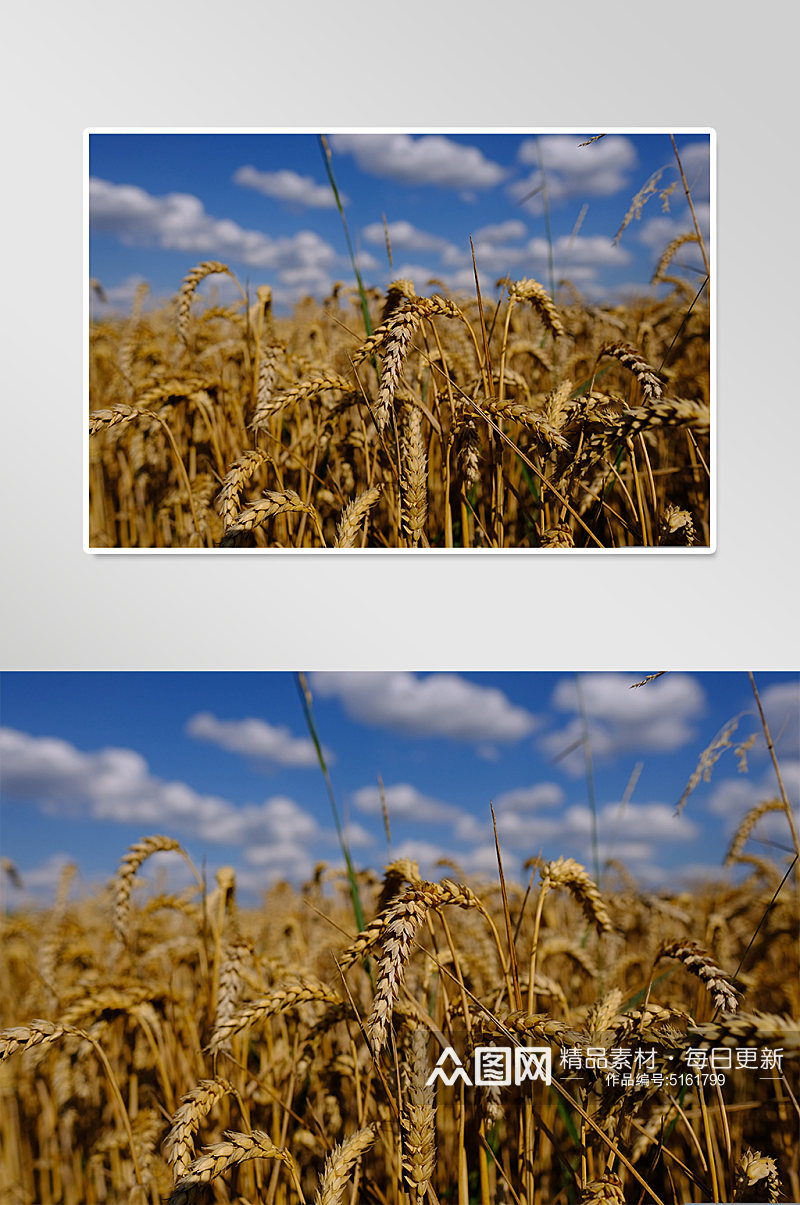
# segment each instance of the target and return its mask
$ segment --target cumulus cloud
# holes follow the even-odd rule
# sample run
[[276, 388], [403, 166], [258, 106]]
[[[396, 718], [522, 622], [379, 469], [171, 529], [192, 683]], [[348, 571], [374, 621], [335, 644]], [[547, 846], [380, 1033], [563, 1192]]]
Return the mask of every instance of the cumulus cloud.
[[146, 281], [141, 275], [135, 274], [127, 277], [115, 285], [107, 288], [103, 287], [103, 296], [93, 293], [91, 301], [92, 310], [105, 312], [118, 310], [129, 312], [132, 308], [134, 300], [139, 289]]
[[[241, 754], [259, 761], [287, 767], [318, 767], [317, 755], [312, 741], [307, 738], [294, 738], [287, 727], [275, 727], [260, 719], [250, 718], [234, 721], [220, 720], [210, 713], [204, 712], [191, 717], [185, 728], [188, 735], [215, 745], [230, 752]], [[329, 762], [333, 761], [333, 753], [326, 749], [325, 756]]]
[[[696, 839], [699, 832], [697, 825], [685, 815], [675, 816], [674, 807], [667, 804], [655, 802], [627, 806], [622, 814], [619, 803], [610, 803], [597, 810], [600, 861], [614, 858], [633, 864], [652, 862], [666, 844], [684, 845]], [[592, 859], [592, 813], [586, 805], [573, 805], [559, 812], [557, 816], [509, 810], [497, 814], [498, 831], [503, 850], [511, 851], [523, 860], [544, 851], [544, 857], [571, 856], [588, 865]]]
[[[460, 809], [425, 795], [408, 783], [401, 783], [384, 787], [384, 793], [390, 820], [410, 820], [434, 823], [456, 819], [461, 814]], [[382, 801], [378, 788], [369, 786], [359, 789], [353, 794], [353, 803], [358, 810], [371, 815], [378, 816], [382, 814]]]
[[[664, 251], [671, 241], [680, 235], [694, 232], [694, 224], [688, 206], [684, 205], [669, 214], [658, 214], [642, 219], [636, 235], [637, 240], [659, 255]], [[697, 244], [688, 243], [678, 251], [675, 262], [685, 261], [702, 268], [702, 256]], [[710, 206], [706, 203], [697, 203], [695, 210], [701, 232], [707, 245], [710, 231]]]
[[473, 241], [485, 241], [491, 243], [505, 243], [511, 241], [518, 241], [524, 239], [527, 233], [527, 227], [523, 221], [516, 219], [511, 219], [500, 223], [494, 224], [479, 228], [473, 232]]
[[495, 800], [495, 811], [526, 811], [546, 807], [559, 806], [564, 800], [564, 792], [558, 784], [546, 782], [529, 787], [514, 789], [500, 794]]
[[260, 231], [245, 229], [229, 219], [220, 219], [208, 214], [199, 198], [178, 192], [156, 197], [136, 186], [116, 184], [93, 177], [90, 181], [89, 204], [91, 226], [96, 232], [115, 236], [127, 245], [156, 245], [165, 249], [190, 252], [216, 259], [238, 261], [250, 267], [278, 272], [303, 271], [309, 279], [326, 276], [339, 260], [334, 248], [313, 231], [305, 230], [288, 237], [272, 238]]
[[478, 148], [463, 145], [441, 135], [426, 135], [415, 137], [406, 133], [388, 134], [335, 134], [329, 140], [335, 152], [352, 154], [361, 169], [373, 175], [407, 184], [435, 185], [440, 187], [481, 189], [495, 186], [505, 178], [506, 172], [501, 166], [488, 160]]
[[[720, 778], [713, 784], [707, 806], [711, 812], [723, 818], [726, 830], [731, 833], [751, 809], [766, 801], [780, 798], [779, 786], [771, 764], [759, 774], [740, 774], [735, 777]], [[800, 803], [800, 760], [782, 759], [780, 763], [782, 780], [790, 803], [794, 806]], [[780, 818], [785, 828], [786, 818]]]
[[524, 709], [513, 705], [500, 690], [479, 685], [455, 674], [434, 674], [424, 677], [405, 672], [313, 673], [312, 686], [322, 697], [337, 697], [350, 717], [370, 725], [384, 727], [408, 735], [441, 737], [464, 741], [518, 741], [531, 733], [537, 725], [536, 717]]
[[[593, 756], [604, 758], [627, 752], [669, 752], [682, 747], [696, 735], [693, 720], [705, 711], [705, 697], [697, 680], [692, 675], [672, 673], [639, 689], [630, 689], [637, 677], [622, 674], [598, 673], [581, 677], [582, 696]], [[557, 756], [582, 740], [582, 729], [578, 694], [575, 678], [563, 678], [557, 683], [552, 704], [558, 711], [575, 713], [565, 728], [546, 734], [540, 741], [541, 747], [552, 756]], [[565, 758], [562, 764], [570, 773], [584, 773], [582, 753]]]
[[[241, 186], [253, 189], [265, 195], [282, 201], [291, 206], [302, 208], [332, 208], [336, 205], [331, 186], [317, 183], [312, 177], [302, 176], [292, 170], [260, 171], [251, 165], [246, 165], [237, 169], [233, 177], [233, 182]], [[349, 204], [347, 197], [340, 193], [340, 199], [343, 205]]]
[[708, 201], [710, 194], [710, 140], [706, 138], [701, 141], [690, 143], [680, 149], [680, 158], [694, 202], [703, 201]]
[[[623, 267], [631, 263], [633, 257], [628, 249], [620, 245], [615, 246], [611, 238], [600, 236], [573, 237], [566, 235], [554, 240], [552, 246], [553, 267], [557, 278], [567, 276], [575, 282], [592, 282], [598, 277], [598, 270]], [[474, 238], [475, 256], [479, 271], [487, 273], [496, 278], [499, 274], [511, 273], [516, 276], [530, 275], [541, 278], [549, 272], [551, 248], [544, 237], [535, 237], [522, 244], [512, 244], [485, 236]], [[471, 249], [452, 247], [443, 252], [442, 261], [445, 267], [459, 268], [465, 284], [474, 286]]]
[[759, 693], [775, 748], [780, 758], [788, 757], [794, 759], [800, 758], [800, 679], [795, 678], [791, 680], [774, 684]]
[[[448, 877], [453, 878], [455, 873], [462, 873], [468, 877], [489, 878], [495, 882], [497, 878], [497, 867], [496, 852], [493, 843], [463, 851], [453, 852], [452, 848], [414, 839], [405, 841], [393, 848], [393, 857], [397, 859], [406, 859], [417, 861], [422, 877], [437, 880]], [[459, 872], [454, 872], [451, 862], [455, 863]]]
[[530, 193], [542, 186], [540, 159], [545, 172], [548, 195], [551, 204], [557, 204], [573, 197], [612, 196], [630, 183], [632, 170], [637, 162], [635, 147], [629, 138], [619, 135], [610, 135], [589, 146], [580, 147], [581, 138], [576, 135], [553, 135], [539, 140], [526, 139], [519, 145], [518, 160], [524, 166], [535, 165], [534, 172], [523, 180], [517, 180], [508, 186], [508, 195], [533, 213], [540, 213], [544, 207], [541, 192], [530, 198]]
[[[74, 866], [75, 860], [64, 852], [58, 852], [51, 855], [42, 862], [34, 866], [17, 868], [18, 878], [7, 876], [0, 869], [0, 899], [7, 900], [15, 907], [31, 906], [51, 901], [55, 897], [64, 871], [70, 866]], [[72, 883], [69, 895], [75, 895], [75, 884]]]
[[156, 826], [157, 831], [168, 828], [209, 842], [239, 845], [281, 842], [288, 834], [307, 845], [320, 834], [316, 819], [288, 798], [274, 797], [261, 804], [249, 804], [239, 807], [221, 797], [201, 794], [185, 783], [163, 780], [150, 774], [146, 760], [133, 750], [109, 748], [87, 754], [64, 741], [37, 737], [7, 728], [0, 729], [0, 752], [3, 792], [9, 797], [31, 802], [49, 814], [69, 815], [74, 818]]
[[413, 251], [423, 251], [444, 252], [451, 246], [446, 239], [419, 229], [404, 219], [387, 223], [386, 230], [383, 223], [371, 223], [364, 228], [363, 235], [368, 243], [384, 245], [387, 228], [393, 252], [399, 250], [404, 252]]

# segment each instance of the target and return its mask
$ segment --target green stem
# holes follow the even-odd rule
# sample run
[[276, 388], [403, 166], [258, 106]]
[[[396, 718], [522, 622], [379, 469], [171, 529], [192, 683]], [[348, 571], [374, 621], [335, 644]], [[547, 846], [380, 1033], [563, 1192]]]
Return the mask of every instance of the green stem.
[[321, 744], [318, 735], [313, 713], [312, 698], [305, 674], [301, 672], [296, 674], [296, 681], [306, 721], [316, 752], [326, 785], [340, 845], [345, 860], [355, 918], [360, 933], [365, 927], [364, 911], [360, 898], [358, 885], [341, 821], [330, 776]]

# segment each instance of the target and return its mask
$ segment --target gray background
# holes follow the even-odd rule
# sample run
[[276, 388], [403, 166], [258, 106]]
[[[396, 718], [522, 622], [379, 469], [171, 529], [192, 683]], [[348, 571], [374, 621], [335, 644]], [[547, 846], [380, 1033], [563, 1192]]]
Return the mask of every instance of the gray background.
[[[717, 5], [572, 4], [552, 7], [409, 0], [401, 5], [231, 3], [215, 6], [146, 0], [134, 6], [42, 5], [6, 17], [3, 355], [2, 669], [577, 668], [791, 668], [799, 661], [794, 615], [797, 602], [797, 210], [796, 15], [782, 3], [763, 3], [746, 17]], [[705, 556], [345, 555], [88, 555], [82, 549], [83, 468], [86, 405], [82, 385], [84, 267], [82, 240], [83, 130], [88, 127], [291, 127], [581, 128], [714, 127], [718, 138], [718, 491], [717, 553]]]

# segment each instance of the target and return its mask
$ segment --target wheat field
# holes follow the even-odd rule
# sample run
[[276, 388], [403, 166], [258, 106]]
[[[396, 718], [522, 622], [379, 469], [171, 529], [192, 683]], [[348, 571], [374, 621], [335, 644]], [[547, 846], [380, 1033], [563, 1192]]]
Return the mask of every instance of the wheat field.
[[[765, 805], [741, 825], [728, 854], [750, 873], [737, 887], [709, 881], [699, 893], [643, 890], [620, 865], [609, 867], [602, 892], [584, 867], [570, 858], [528, 862], [529, 880], [517, 885], [504, 877], [469, 882], [457, 864], [444, 863], [439, 880], [424, 879], [411, 859], [351, 874], [322, 863], [301, 890], [278, 882], [255, 909], [238, 907], [234, 872], [223, 867], [208, 890], [177, 840], [155, 834], [132, 845], [107, 888], [79, 901], [69, 899], [69, 870], [48, 910], [12, 912], [2, 923], [0, 1057], [0, 1200], [9, 1205], [82, 1205], [206, 1201], [239, 1205], [362, 1202], [384, 1205], [566, 1205], [607, 1202], [774, 1201], [798, 1199], [798, 1066], [800, 1023], [797, 908], [782, 867], [742, 850]], [[448, 1047], [466, 1067], [479, 1047], [551, 1049], [553, 1081], [504, 1086], [428, 1081]], [[599, 1069], [578, 1074], [561, 1066], [561, 1053], [642, 1048], [654, 1051], [663, 1084], [612, 1086]], [[777, 1071], [730, 1071], [722, 1087], [715, 1076], [668, 1082], [691, 1050], [782, 1051]], [[143, 884], [141, 870], [148, 857], [166, 851], [188, 863], [197, 885], [177, 895]]]
[[[710, 315], [707, 289], [697, 293], [668, 269], [677, 250], [698, 237], [689, 233], [664, 248], [653, 281], [670, 285], [668, 296], [620, 305], [590, 305], [565, 281], [554, 297], [534, 279], [499, 281], [497, 302], [475, 295], [452, 297], [400, 278], [383, 293], [337, 286], [322, 304], [307, 298], [289, 318], [274, 316], [269, 285], [248, 294], [222, 261], [204, 261], [187, 274], [173, 302], [146, 309], [147, 287], [142, 285], [130, 316], [90, 322], [89, 391], [88, 546], [93, 549], [359, 549], [511, 549], [700, 548], [710, 545]], [[201, 304], [196, 289], [207, 278], [233, 280], [241, 296], [234, 304]]]

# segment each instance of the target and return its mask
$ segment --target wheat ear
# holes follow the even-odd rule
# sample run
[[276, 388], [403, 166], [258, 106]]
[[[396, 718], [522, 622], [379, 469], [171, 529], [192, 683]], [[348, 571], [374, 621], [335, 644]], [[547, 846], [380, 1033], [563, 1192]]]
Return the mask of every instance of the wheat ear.
[[738, 1202], [746, 1202], [755, 1200], [754, 1189], [757, 1185], [758, 1199], [773, 1203], [778, 1202], [781, 1185], [775, 1159], [763, 1156], [761, 1152], [748, 1149], [740, 1157], [737, 1164], [733, 1201]]
[[154, 853], [164, 851], [174, 851], [186, 855], [179, 842], [162, 835], [153, 835], [131, 846], [128, 853], [122, 858], [113, 883], [114, 906], [113, 925], [114, 934], [120, 942], [125, 942], [126, 924], [130, 907], [130, 899], [134, 877], [143, 862]]
[[338, 524], [337, 535], [334, 546], [338, 548], [347, 548], [354, 547], [363, 521], [370, 510], [378, 500], [381, 494], [382, 486], [376, 485], [364, 491], [349, 504], [342, 513]]
[[680, 960], [688, 971], [701, 979], [711, 996], [716, 1007], [727, 1013], [734, 1013], [738, 1006], [737, 992], [728, 976], [721, 969], [708, 952], [694, 942], [688, 941], [676, 941], [662, 945], [656, 961], [666, 957]]
[[184, 277], [179, 294], [178, 306], [177, 330], [179, 338], [184, 345], [188, 345], [188, 329], [191, 301], [199, 283], [206, 277], [212, 274], [222, 274], [233, 275], [227, 265], [217, 261], [206, 261], [196, 266]]
[[413, 544], [417, 546], [422, 536], [427, 514], [427, 455], [422, 429], [422, 413], [418, 406], [408, 405], [403, 408], [403, 427], [400, 447], [401, 451], [401, 476], [403, 525]]
[[573, 859], [561, 857], [546, 864], [541, 872], [543, 889], [565, 887], [580, 904], [587, 919], [597, 928], [598, 932], [609, 932], [613, 927], [606, 906], [596, 885], [582, 865]]
[[418, 1026], [411, 1033], [410, 1049], [406, 1069], [406, 1082], [401, 1120], [404, 1143], [403, 1165], [406, 1173], [406, 1179], [412, 1199], [420, 1205], [425, 1197], [435, 1164], [435, 1095], [433, 1086], [426, 1083], [429, 1073], [427, 1054], [427, 1030]]
[[579, 1199], [579, 1205], [624, 1205], [624, 1199], [621, 1180], [614, 1173], [607, 1173], [598, 1179], [588, 1183], [583, 1190]]
[[194, 1154], [194, 1138], [201, 1122], [208, 1114], [215, 1103], [227, 1094], [234, 1093], [234, 1089], [226, 1080], [201, 1080], [197, 1086], [183, 1096], [181, 1104], [173, 1116], [171, 1127], [164, 1141], [164, 1154], [172, 1169], [173, 1178], [176, 1182], [187, 1176]]
[[230, 1168], [249, 1160], [265, 1158], [278, 1159], [293, 1169], [294, 1163], [289, 1152], [274, 1145], [265, 1132], [257, 1130], [249, 1134], [227, 1131], [224, 1142], [209, 1147], [204, 1154], [190, 1164], [186, 1175], [174, 1186], [166, 1205], [187, 1205], [196, 1200], [201, 1187], [221, 1175]]
[[371, 1128], [367, 1127], [358, 1131], [348, 1139], [337, 1145], [329, 1154], [320, 1177], [319, 1188], [315, 1195], [316, 1205], [337, 1205], [341, 1199], [352, 1169], [361, 1157], [375, 1142], [375, 1133]]
[[382, 916], [384, 953], [380, 963], [379, 974], [372, 1010], [366, 1024], [367, 1035], [376, 1053], [381, 1050], [387, 1040], [389, 1023], [405, 974], [406, 966], [415, 937], [429, 910], [446, 905], [454, 905], [464, 908], [476, 907], [484, 913], [483, 905], [468, 887], [444, 879], [441, 884], [424, 882], [404, 893]]

